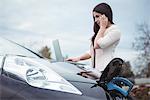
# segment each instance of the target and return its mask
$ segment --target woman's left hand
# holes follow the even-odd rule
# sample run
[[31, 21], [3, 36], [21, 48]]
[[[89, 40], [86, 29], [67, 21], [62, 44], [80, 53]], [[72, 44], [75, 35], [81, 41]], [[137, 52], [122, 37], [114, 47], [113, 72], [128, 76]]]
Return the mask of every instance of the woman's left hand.
[[100, 78], [101, 77], [97, 74], [91, 71], [82, 71], [79, 73], [77, 74], [80, 75], [86, 78], [94, 79], [95, 80]]

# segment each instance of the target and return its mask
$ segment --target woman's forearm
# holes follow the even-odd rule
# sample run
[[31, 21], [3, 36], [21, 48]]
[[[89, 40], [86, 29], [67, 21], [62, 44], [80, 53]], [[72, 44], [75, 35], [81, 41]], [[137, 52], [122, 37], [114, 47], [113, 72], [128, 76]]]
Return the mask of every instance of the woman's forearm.
[[106, 28], [101, 28], [98, 32], [94, 41], [94, 49], [95, 49], [99, 48], [98, 41], [100, 37], [101, 39], [104, 35], [104, 31], [105, 33]]
[[79, 57], [80, 60], [86, 60], [92, 57], [87, 53], [84, 54]]

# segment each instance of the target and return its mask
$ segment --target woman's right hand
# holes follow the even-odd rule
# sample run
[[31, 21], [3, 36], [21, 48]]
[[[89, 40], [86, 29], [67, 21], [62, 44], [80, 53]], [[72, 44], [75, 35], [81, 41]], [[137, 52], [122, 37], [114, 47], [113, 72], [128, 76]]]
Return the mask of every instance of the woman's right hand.
[[100, 23], [100, 28], [106, 28], [108, 24], [108, 19], [104, 14], [102, 15], [101, 15], [99, 19]]
[[80, 61], [80, 58], [79, 57], [76, 57], [72, 58], [67, 58], [66, 61], [69, 61], [76, 62]]

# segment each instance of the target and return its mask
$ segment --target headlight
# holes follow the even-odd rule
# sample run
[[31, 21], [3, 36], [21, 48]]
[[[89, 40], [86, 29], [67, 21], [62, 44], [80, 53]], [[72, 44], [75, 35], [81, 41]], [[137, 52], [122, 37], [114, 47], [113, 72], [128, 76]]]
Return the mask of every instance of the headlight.
[[14, 74], [23, 79], [30, 85], [35, 87], [47, 89], [55, 90], [59, 91], [72, 93], [81, 95], [82, 93], [70, 83], [54, 71], [46, 66], [45, 66], [33, 59], [22, 57], [17, 57], [19, 56], [14, 57], [8, 56], [6, 59], [4, 67], [4, 70]]
[[27, 70], [26, 74], [26, 78], [28, 82], [33, 82], [36, 81], [34, 82], [39, 81], [43, 81], [47, 80], [45, 76], [44, 75], [40, 70], [36, 69], [32, 68], [34, 69], [31, 69]]

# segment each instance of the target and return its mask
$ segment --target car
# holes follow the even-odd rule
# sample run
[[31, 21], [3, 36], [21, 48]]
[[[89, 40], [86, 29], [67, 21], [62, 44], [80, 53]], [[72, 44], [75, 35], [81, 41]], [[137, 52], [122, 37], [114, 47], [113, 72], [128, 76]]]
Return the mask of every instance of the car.
[[[0, 100], [111, 100], [113, 99], [111, 94], [102, 86], [101, 86], [97, 84], [101, 82], [92, 79], [86, 78], [78, 74], [79, 73], [84, 70], [83, 66], [70, 63], [71, 62], [59, 61], [54, 61], [54, 60], [51, 62], [38, 54], [27, 48], [10, 40], [0, 37]], [[122, 100], [121, 97], [120, 100]]]

